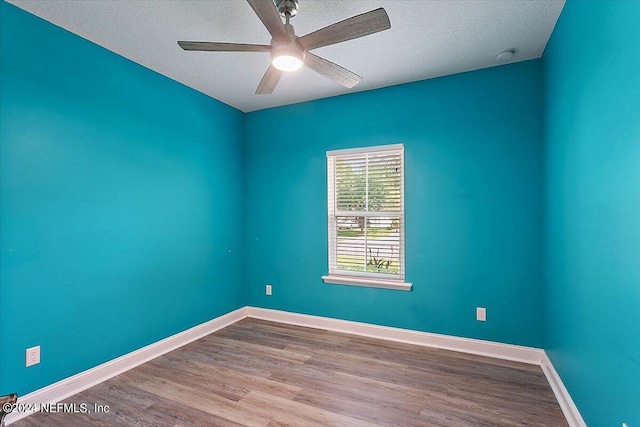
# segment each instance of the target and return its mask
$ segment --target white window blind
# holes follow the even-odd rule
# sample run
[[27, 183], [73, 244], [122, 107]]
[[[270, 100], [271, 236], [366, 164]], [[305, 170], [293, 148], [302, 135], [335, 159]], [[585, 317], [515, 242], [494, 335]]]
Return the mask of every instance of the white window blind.
[[376, 280], [385, 280], [403, 282], [405, 277], [404, 254], [404, 165], [403, 146], [399, 144], [362, 149], [327, 151], [328, 174], [329, 276], [367, 277]]

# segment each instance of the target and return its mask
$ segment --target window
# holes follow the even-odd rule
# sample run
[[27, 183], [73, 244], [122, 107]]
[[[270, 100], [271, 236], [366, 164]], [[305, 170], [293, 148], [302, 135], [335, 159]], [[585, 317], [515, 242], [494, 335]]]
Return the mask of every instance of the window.
[[405, 283], [404, 248], [404, 167], [403, 144], [374, 147], [331, 151], [327, 152], [328, 190], [328, 218], [329, 276], [323, 276], [324, 283], [330, 283], [410, 290], [411, 284]]

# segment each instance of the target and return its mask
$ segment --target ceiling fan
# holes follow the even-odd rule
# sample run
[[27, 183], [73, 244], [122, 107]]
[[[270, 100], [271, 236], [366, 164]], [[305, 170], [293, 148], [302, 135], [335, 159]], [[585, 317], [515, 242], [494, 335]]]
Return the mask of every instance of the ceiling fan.
[[[178, 41], [178, 46], [187, 51], [242, 52], [270, 52], [272, 61], [257, 88], [255, 94], [269, 94], [273, 92], [284, 71], [295, 71], [303, 65], [348, 88], [352, 88], [361, 81], [362, 77], [334, 63], [309, 52], [314, 49], [354, 39], [391, 28], [389, 17], [383, 7], [347, 19], [300, 37], [295, 35], [294, 28], [288, 21], [297, 14], [298, 0], [274, 0], [252, 0], [246, 0], [272, 36], [270, 45], [245, 44], [216, 42]], [[281, 19], [282, 15], [285, 19], [285, 24]]]

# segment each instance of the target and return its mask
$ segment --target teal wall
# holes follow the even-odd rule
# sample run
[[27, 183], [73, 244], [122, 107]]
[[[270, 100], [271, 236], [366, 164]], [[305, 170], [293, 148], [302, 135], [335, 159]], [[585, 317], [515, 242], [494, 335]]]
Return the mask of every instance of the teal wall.
[[640, 50], [640, 1], [580, 2], [571, 0], [566, 5], [549, 43], [544, 58], [545, 81], [546, 165], [546, 270], [544, 347], [589, 426], [620, 426], [624, 421], [631, 427], [640, 426]]
[[[246, 116], [245, 170], [246, 194], [246, 300], [249, 305], [502, 342], [536, 346], [542, 345], [541, 295], [542, 291], [542, 185], [543, 89], [541, 60], [527, 62], [251, 113]], [[320, 277], [327, 273], [327, 239], [326, 150], [396, 143], [405, 143], [406, 216], [406, 278], [415, 285], [411, 292], [323, 284]], [[487, 307], [487, 323], [475, 321], [475, 306]], [[273, 297], [264, 296], [266, 283], [273, 283]]]
[[[640, 2], [568, 2], [549, 43], [544, 59], [251, 113], [245, 115], [0, 1], [0, 394], [16, 391], [22, 395], [245, 305], [249, 305], [413, 329], [545, 348], [589, 426], [640, 425], [640, 286], [640, 142], [640, 49]], [[407, 280], [415, 285], [410, 292], [322, 284], [327, 268], [326, 150], [403, 142], [405, 146]], [[25, 348], [42, 345], [42, 364], [24, 368]], [[475, 306], [488, 307], [488, 322], [475, 321]], [[273, 283], [273, 297], [263, 295], [266, 283]]]
[[[1, 55], [0, 74], [0, 395], [13, 391], [24, 394], [181, 331], [242, 306], [243, 266], [243, 113], [233, 109], [0, 1]], [[25, 348], [41, 344], [42, 364], [25, 369]]]

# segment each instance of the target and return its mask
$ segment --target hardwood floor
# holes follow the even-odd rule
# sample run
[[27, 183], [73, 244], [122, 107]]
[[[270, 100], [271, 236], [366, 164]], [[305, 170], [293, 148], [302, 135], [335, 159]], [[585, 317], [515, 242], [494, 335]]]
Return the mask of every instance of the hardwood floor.
[[[96, 426], [163, 426], [178, 427], [201, 426], [489, 426], [567, 426], [566, 422], [540, 367], [459, 353], [250, 319], [244, 320], [127, 372], [68, 399], [65, 403], [86, 404], [89, 413], [37, 413], [12, 425], [16, 427], [39, 426], [53, 427]], [[94, 404], [109, 406], [109, 413], [94, 412]]]

